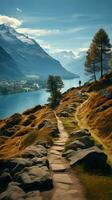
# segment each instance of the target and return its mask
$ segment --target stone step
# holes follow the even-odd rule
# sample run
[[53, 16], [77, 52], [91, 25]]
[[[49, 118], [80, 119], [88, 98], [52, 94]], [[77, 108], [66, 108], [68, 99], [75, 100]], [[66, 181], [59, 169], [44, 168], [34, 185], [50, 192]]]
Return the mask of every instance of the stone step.
[[68, 175], [70, 174], [65, 173], [67, 174], [63, 173], [65, 174], [59, 173], [58, 174], [54, 174], [53, 177], [54, 181], [57, 183], [69, 184], [73, 184], [73, 182], [70, 176]]
[[61, 156], [61, 153], [58, 151], [54, 149], [51, 149], [49, 153], [52, 154]]
[[55, 193], [52, 198], [52, 200], [63, 200], [61, 199], [68, 200], [83, 200], [83, 198], [81, 196], [80, 192], [74, 189], [74, 190], [67, 189], [57, 188], [55, 191]]
[[64, 147], [60, 146], [54, 146], [50, 149], [58, 151], [63, 151], [64, 149]]
[[51, 164], [52, 171], [55, 172], [64, 172], [68, 170], [69, 169], [66, 165], [60, 164]]
[[63, 146], [64, 148], [65, 144], [66, 143], [62, 143], [58, 142], [60, 143], [56, 142], [55, 141], [54, 145], [59, 146]]

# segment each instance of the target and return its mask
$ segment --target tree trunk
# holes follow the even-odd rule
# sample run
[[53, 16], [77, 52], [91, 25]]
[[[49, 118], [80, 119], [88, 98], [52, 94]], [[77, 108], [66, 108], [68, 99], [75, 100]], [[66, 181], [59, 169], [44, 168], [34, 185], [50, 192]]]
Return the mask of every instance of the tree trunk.
[[103, 48], [101, 43], [101, 79], [103, 76]]
[[93, 63], [93, 70], [95, 82], [96, 82], [96, 76], [95, 67], [95, 63]]

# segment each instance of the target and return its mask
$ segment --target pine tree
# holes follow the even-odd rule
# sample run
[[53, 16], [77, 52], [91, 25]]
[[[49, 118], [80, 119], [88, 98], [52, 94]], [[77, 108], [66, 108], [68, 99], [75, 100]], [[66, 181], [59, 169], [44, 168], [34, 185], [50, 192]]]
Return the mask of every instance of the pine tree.
[[94, 42], [95, 42], [99, 50], [100, 54], [100, 63], [101, 73], [101, 77], [103, 76], [104, 66], [103, 59], [104, 55], [105, 55], [110, 52], [111, 48], [110, 40], [109, 39], [108, 35], [104, 29], [100, 29], [95, 35], [93, 41]]
[[98, 50], [97, 46], [95, 42], [93, 42], [90, 47], [87, 53], [85, 65], [85, 69], [87, 73], [94, 74], [94, 78], [96, 82], [96, 71], [99, 71], [98, 62], [99, 64], [99, 48]]

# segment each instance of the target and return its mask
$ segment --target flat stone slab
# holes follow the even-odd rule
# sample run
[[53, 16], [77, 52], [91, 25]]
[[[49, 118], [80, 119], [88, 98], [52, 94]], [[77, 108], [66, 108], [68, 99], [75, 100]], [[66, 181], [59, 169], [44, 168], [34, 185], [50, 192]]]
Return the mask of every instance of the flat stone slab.
[[69, 169], [66, 165], [60, 164], [51, 164], [52, 171], [55, 172], [64, 172]]
[[58, 146], [54, 146], [53, 145], [52, 150], [61, 151], [65, 150], [64, 149], [64, 147]]
[[67, 138], [61, 138], [57, 141], [59, 142], [63, 142], [64, 143], [69, 139]]
[[63, 164], [63, 161], [61, 159], [57, 159], [53, 158], [55, 159], [50, 160], [50, 164]]
[[60, 143], [56, 142], [55, 141], [54, 145], [59, 146], [63, 146], [64, 148], [65, 144], [65, 143], [58, 142]]
[[78, 191], [74, 189], [75, 190], [67, 190], [59, 188], [57, 188], [54, 195], [53, 194], [52, 200], [63, 200], [61, 199], [68, 200], [84, 200], [84, 198], [82, 198], [80, 192], [78, 192]]
[[60, 152], [54, 149], [51, 149], [50, 152], [50, 154], [60, 155], [61, 156]]
[[66, 143], [61, 140], [60, 139], [60, 138], [53, 143], [55, 144], [56, 143], [60, 144], [64, 144]]
[[70, 189], [70, 185], [68, 184], [60, 183], [56, 183], [56, 187], [62, 189], [69, 190]]
[[53, 177], [54, 181], [57, 183], [69, 184], [73, 184], [73, 182], [70, 176], [67, 174], [57, 173], [59, 174], [54, 174]]

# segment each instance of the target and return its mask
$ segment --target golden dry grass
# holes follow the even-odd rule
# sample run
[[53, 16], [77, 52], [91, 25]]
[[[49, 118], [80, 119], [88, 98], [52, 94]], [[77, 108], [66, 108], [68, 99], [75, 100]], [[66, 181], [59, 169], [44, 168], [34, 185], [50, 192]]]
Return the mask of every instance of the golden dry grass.
[[[32, 113], [30, 115], [30, 113], [26, 115], [27, 114], [22, 114], [22, 118], [21, 120], [16, 127], [18, 127], [17, 131], [16, 129], [15, 129], [15, 133], [10, 137], [8, 137], [0, 136], [0, 159], [6, 159], [11, 157], [19, 153], [23, 150], [28, 146], [35, 142], [37, 140], [45, 141], [49, 143], [49, 142], [51, 143], [53, 139], [52, 138], [49, 134], [52, 130], [53, 129], [57, 127], [57, 121], [54, 112], [47, 106], [43, 106], [42, 109], [41, 109], [34, 113], [33, 114], [36, 118], [28, 125], [27, 126], [23, 125], [24, 123]], [[40, 129], [38, 129], [38, 125], [42, 123], [45, 120], [49, 120], [49, 124], [46, 126]], [[0, 128], [2, 128], [8, 122], [6, 121], [11, 119], [9, 118], [0, 121]], [[15, 128], [13, 125], [12, 128]], [[30, 110], [32, 111], [31, 108]]]
[[112, 177], [107, 176], [103, 176], [92, 174], [86, 172], [81, 169], [81, 167], [78, 167], [74, 169], [80, 179], [81, 182], [84, 187], [85, 191], [86, 198], [89, 200], [111, 200], [112, 198]]

